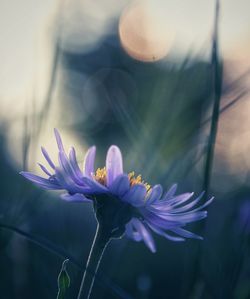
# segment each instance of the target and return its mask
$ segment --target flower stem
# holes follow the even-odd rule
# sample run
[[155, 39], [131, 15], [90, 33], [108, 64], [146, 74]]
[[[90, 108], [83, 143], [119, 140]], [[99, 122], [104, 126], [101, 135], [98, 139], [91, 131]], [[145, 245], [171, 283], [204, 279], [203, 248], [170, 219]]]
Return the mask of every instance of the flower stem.
[[101, 259], [103, 255], [105, 249], [110, 240], [109, 235], [106, 234], [101, 228], [99, 224], [98, 224], [95, 236], [92, 245], [87, 262], [86, 268], [82, 279], [81, 284], [77, 298], [78, 299], [89, 299], [91, 295], [93, 285], [94, 285], [96, 273], [97, 273]]
[[[44, 238], [42, 239], [38, 237], [33, 236], [33, 235], [13, 226], [6, 224], [0, 223], [0, 232], [1, 234], [1, 229], [7, 230], [12, 232], [27, 239], [30, 242], [35, 245], [36, 245], [44, 250], [45, 250], [61, 259], [66, 260], [64, 259], [69, 259], [70, 263], [75, 266], [78, 270], [81, 270], [82, 268], [79, 262], [72, 256], [59, 247]], [[98, 282], [99, 284], [108, 288], [117, 296], [120, 298], [127, 299], [131, 299], [132, 297], [124, 290], [113, 282], [109, 281], [110, 280], [100, 274], [98, 274]]]

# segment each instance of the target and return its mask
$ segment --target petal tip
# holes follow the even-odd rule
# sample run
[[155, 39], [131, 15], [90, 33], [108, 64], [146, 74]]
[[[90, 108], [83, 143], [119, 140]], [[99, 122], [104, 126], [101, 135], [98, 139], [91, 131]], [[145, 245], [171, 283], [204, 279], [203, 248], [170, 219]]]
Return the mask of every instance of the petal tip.
[[106, 158], [106, 162], [107, 178], [107, 182], [108, 188], [116, 178], [118, 175], [123, 174], [123, 163], [122, 154], [118, 146], [114, 145], [111, 145], [108, 150]]
[[55, 135], [59, 135], [59, 132], [57, 128], [54, 128], [54, 133]]
[[215, 197], [213, 195], [209, 200], [210, 204], [211, 203], [215, 200]]
[[84, 162], [84, 168], [83, 173], [84, 171], [85, 176], [90, 177], [91, 177], [94, 172], [94, 167], [96, 152], [96, 146], [91, 146], [87, 151], [85, 155]]
[[108, 150], [107, 154], [108, 156], [111, 155], [111, 156], [116, 155], [122, 156], [120, 148], [116, 145], [111, 145]]
[[156, 248], [152, 248], [152, 249], [149, 250], [154, 254], [157, 252]]
[[58, 147], [58, 148], [60, 151], [64, 151], [64, 149], [61, 137], [59, 132], [57, 128], [54, 128], [54, 133]]
[[27, 171], [21, 171], [18, 173], [24, 177], [29, 179], [30, 177], [30, 176], [34, 175], [33, 174]]
[[93, 151], [91, 152], [96, 153], [96, 147], [97, 146], [93, 145], [89, 148], [89, 151]]
[[120, 148], [116, 145], [111, 145], [109, 148], [109, 150], [119, 150], [120, 152]]

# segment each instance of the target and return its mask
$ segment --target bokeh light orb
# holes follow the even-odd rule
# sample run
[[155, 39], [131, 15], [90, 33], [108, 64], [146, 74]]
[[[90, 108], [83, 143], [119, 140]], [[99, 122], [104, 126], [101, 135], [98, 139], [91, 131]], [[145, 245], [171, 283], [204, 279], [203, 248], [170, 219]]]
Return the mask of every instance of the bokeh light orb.
[[119, 33], [121, 45], [127, 53], [129, 55], [135, 59], [146, 62], [152, 62], [160, 60], [168, 54], [173, 40], [173, 33], [166, 28], [166, 19], [165, 21], [157, 9], [155, 3], [148, 1], [140, 1], [134, 1], [127, 7], [125, 9], [121, 15], [119, 23]]

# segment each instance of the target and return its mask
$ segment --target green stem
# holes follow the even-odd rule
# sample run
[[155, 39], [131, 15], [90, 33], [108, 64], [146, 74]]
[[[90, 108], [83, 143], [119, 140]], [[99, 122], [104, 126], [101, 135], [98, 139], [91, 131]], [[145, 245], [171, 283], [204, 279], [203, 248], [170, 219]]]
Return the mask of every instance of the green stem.
[[[33, 235], [13, 226], [5, 224], [0, 223], [0, 229], [3, 229], [8, 230], [17, 234], [25, 238], [32, 243], [64, 260], [69, 259], [71, 264], [75, 266], [78, 270], [81, 270], [82, 268], [79, 262], [72, 256], [63, 250], [59, 247], [49, 241], [48, 240], [33, 236]], [[120, 287], [103, 275], [99, 273], [97, 276], [97, 282], [101, 285], [110, 289], [114, 294], [120, 298], [127, 299], [131, 299], [132, 297]]]
[[87, 262], [87, 263], [84, 274], [82, 279], [81, 284], [77, 298], [78, 299], [89, 299], [91, 295], [92, 289], [95, 281], [95, 277], [99, 267], [101, 259], [103, 255], [105, 249], [110, 240], [109, 236], [101, 229], [100, 225], [98, 225], [97, 228], [96, 232], [92, 245]]

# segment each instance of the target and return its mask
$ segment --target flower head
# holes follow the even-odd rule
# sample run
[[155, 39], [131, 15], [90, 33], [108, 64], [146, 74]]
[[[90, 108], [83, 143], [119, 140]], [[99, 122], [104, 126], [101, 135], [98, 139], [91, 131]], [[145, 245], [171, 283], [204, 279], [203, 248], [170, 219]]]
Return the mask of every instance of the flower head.
[[42, 147], [42, 152], [49, 165], [51, 170], [40, 164], [39, 165], [47, 176], [47, 178], [40, 177], [29, 172], [21, 172], [22, 175], [42, 188], [54, 190], [64, 190], [68, 192], [60, 197], [66, 201], [85, 202], [93, 202], [96, 214], [97, 220], [105, 223], [110, 232], [110, 237], [120, 237], [124, 234], [131, 239], [138, 242], [143, 241], [152, 252], [156, 251], [155, 243], [151, 232], [153, 232], [166, 238], [173, 241], [183, 241], [187, 238], [203, 239], [201, 237], [184, 229], [187, 224], [203, 219], [207, 216], [207, 212], [203, 210], [214, 199], [212, 198], [203, 205], [196, 207], [203, 195], [203, 192], [197, 199], [190, 200], [194, 193], [187, 193], [176, 195], [177, 185], [173, 185], [166, 193], [163, 193], [163, 189], [161, 185], [150, 186], [149, 184], [143, 181], [141, 176], [136, 176], [134, 172], [128, 174], [123, 172], [123, 164], [122, 155], [119, 148], [113, 145], [109, 148], [106, 158], [106, 167], [95, 170], [94, 165], [96, 149], [93, 145], [87, 152], [85, 156], [83, 171], [77, 163], [75, 149], [72, 147], [67, 155], [64, 149], [61, 137], [55, 128], [55, 135], [59, 151], [58, 156], [59, 166], [55, 166], [54, 162], [50, 158], [46, 150]]

